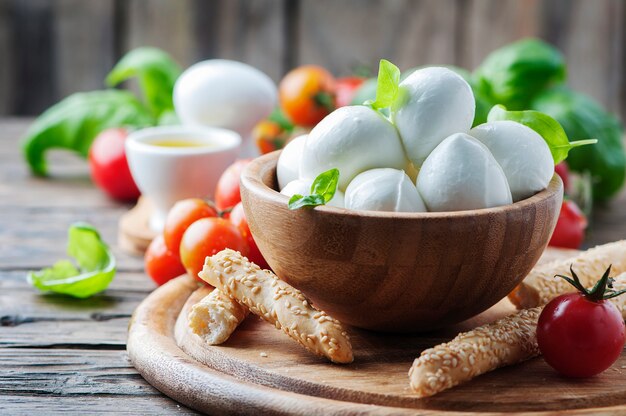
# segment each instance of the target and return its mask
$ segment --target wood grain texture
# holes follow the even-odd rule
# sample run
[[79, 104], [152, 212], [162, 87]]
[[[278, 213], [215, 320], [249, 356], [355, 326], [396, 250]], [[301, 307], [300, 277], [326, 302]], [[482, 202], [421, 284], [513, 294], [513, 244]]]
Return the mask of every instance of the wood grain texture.
[[241, 177], [242, 201], [251, 232], [269, 265], [280, 278], [303, 292], [322, 310], [344, 323], [364, 328], [389, 331], [422, 331], [461, 321], [485, 310], [509, 293], [532, 268], [545, 248], [556, 223], [563, 193], [561, 180], [556, 174], [546, 190], [518, 203], [479, 211], [423, 213], [360, 212], [323, 206], [312, 209], [293, 211], [288, 209], [287, 198], [275, 191], [275, 168], [279, 151], [254, 160], [248, 164]]
[[[378, 335], [370, 332], [351, 329], [356, 355], [354, 364], [347, 366], [331, 365], [311, 355], [266, 323], [253, 318], [246, 321], [227, 342], [219, 346], [207, 346], [186, 331], [185, 311], [195, 299], [190, 299], [185, 307], [180, 299], [193, 295], [193, 280], [184, 276], [155, 291], [137, 310], [129, 334], [129, 352], [132, 361], [146, 378], [164, 392], [199, 410], [210, 411], [215, 409], [217, 393], [223, 410], [229, 411], [229, 403], [237, 402], [242, 412], [282, 412], [299, 415], [304, 407], [308, 414], [317, 414], [322, 408], [326, 414], [350, 414], [364, 410], [363, 404], [368, 403], [371, 414], [388, 414], [400, 412], [400, 408], [420, 409], [421, 414], [436, 414], [461, 411], [468, 412], [533, 411], [544, 412], [577, 409], [573, 414], [595, 413], [618, 414], [625, 410], [626, 396], [625, 380], [626, 353], [613, 368], [597, 378], [575, 382], [559, 377], [539, 358], [520, 365], [497, 370], [458, 387], [428, 399], [416, 399], [409, 390], [406, 372], [413, 359], [422, 349], [451, 338], [458, 330], [424, 336]], [[208, 365], [203, 368], [183, 354], [173, 342], [174, 317], [181, 308], [183, 312], [176, 329], [179, 342], [185, 352]], [[490, 320], [510, 311], [505, 305], [499, 305]], [[211, 390], [195, 397], [192, 389], [212, 385]], [[157, 359], [166, 371], [156, 372]], [[291, 400], [294, 392], [299, 398], [298, 407]], [[239, 396], [246, 391], [245, 397], [253, 399], [252, 403]], [[474, 327], [475, 323], [467, 322], [463, 328]], [[258, 401], [259, 388], [262, 392], [263, 402]], [[173, 387], [186, 385], [184, 392]], [[498, 391], [498, 400], [493, 399], [493, 391]], [[344, 408], [348, 402], [353, 402], [351, 409]], [[193, 376], [193, 386], [186, 386]], [[229, 391], [221, 391], [223, 386], [229, 386]]]

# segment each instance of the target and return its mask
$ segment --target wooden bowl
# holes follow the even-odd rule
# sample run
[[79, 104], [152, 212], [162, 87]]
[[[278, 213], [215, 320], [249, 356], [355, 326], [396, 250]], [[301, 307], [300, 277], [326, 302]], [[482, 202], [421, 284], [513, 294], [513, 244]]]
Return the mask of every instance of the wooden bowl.
[[293, 211], [287, 209], [288, 198], [278, 192], [275, 173], [279, 150], [253, 160], [241, 175], [241, 192], [244, 209], [252, 234], [266, 260], [279, 277], [299, 289], [318, 307], [344, 323], [372, 330], [409, 332], [424, 331], [462, 321], [489, 308], [509, 293], [527, 274], [538, 260], [547, 245], [556, 223], [562, 202], [563, 188], [561, 179], [555, 174], [547, 189], [527, 199], [510, 205], [487, 209], [438, 213], [405, 213], [356, 211], [324, 206]]

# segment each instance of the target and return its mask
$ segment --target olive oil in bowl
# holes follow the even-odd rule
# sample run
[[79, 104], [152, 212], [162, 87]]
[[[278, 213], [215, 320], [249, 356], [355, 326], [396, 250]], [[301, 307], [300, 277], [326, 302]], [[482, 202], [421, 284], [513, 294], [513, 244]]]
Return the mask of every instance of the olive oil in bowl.
[[180, 148], [209, 147], [215, 147], [215, 144], [198, 140], [188, 139], [165, 139], [167, 138], [147, 142], [154, 146], [174, 148]]

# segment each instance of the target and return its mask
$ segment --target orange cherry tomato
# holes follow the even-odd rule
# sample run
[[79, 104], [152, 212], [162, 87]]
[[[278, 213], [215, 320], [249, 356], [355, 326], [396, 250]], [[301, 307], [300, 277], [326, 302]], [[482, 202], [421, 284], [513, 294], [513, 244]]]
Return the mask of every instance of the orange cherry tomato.
[[145, 254], [144, 261], [146, 273], [160, 286], [168, 281], [185, 273], [186, 271], [181, 262], [178, 252], [169, 250], [165, 244], [164, 239], [162, 235], [158, 235], [150, 244]]
[[279, 85], [279, 98], [281, 107], [286, 116], [296, 125], [307, 126], [314, 126], [336, 108], [335, 95], [335, 79], [327, 70], [318, 66], [309, 65], [296, 68], [285, 75]]
[[184, 233], [180, 245], [180, 257], [185, 268], [188, 274], [201, 281], [197, 274], [202, 270], [206, 256], [211, 256], [226, 248], [229, 248], [241, 252], [244, 257], [248, 255], [249, 249], [246, 240], [237, 227], [227, 220], [220, 218], [202, 218], [190, 225]]
[[192, 198], [179, 201], [170, 209], [166, 219], [163, 233], [165, 242], [168, 249], [177, 253], [179, 252], [180, 242], [185, 231], [192, 223], [199, 219], [209, 217], [217, 217], [218, 214], [216, 209], [204, 200], [197, 198]]
[[255, 126], [252, 132], [252, 136], [261, 154], [265, 154], [283, 148], [288, 140], [289, 134], [278, 123], [271, 120], [263, 120]]
[[268, 269], [270, 268], [260, 251], [250, 231], [244, 212], [242, 203], [240, 202], [234, 207], [230, 213], [230, 220], [240, 231], [246, 240], [249, 248], [248, 259], [263, 269]]
[[234, 206], [241, 201], [240, 190], [240, 179], [241, 173], [246, 165], [252, 160], [250, 159], [243, 159], [235, 162], [224, 171], [218, 182], [216, 187], [215, 200], [216, 207], [221, 211], [223, 211]]

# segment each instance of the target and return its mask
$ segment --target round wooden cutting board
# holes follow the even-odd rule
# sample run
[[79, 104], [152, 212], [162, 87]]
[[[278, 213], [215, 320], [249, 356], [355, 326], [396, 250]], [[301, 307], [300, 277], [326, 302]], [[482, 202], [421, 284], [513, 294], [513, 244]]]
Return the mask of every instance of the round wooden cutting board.
[[189, 307], [207, 293], [207, 289], [198, 290], [198, 285], [190, 277], [184, 276], [171, 281], [151, 294], [136, 310], [129, 329], [128, 350], [133, 363], [146, 380], [169, 396], [195, 409], [213, 414], [238, 413], [285, 414], [440, 414], [500, 412], [564, 412], [571, 414], [626, 414], [626, 353], [611, 368], [599, 376], [584, 380], [562, 379], [539, 358], [514, 366], [500, 369], [427, 399], [417, 399], [409, 389], [407, 372], [412, 362], [422, 350], [448, 340], [459, 332], [496, 319], [513, 311], [512, 305], [504, 300], [485, 313], [452, 328], [420, 336], [381, 334], [350, 328], [356, 361], [349, 365], [335, 365], [312, 355], [272, 326], [251, 315], [223, 345], [209, 346], [187, 328], [187, 312]]

